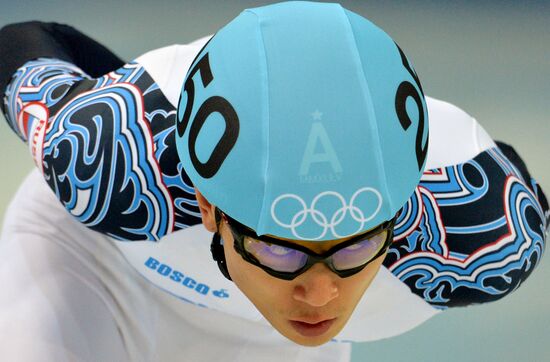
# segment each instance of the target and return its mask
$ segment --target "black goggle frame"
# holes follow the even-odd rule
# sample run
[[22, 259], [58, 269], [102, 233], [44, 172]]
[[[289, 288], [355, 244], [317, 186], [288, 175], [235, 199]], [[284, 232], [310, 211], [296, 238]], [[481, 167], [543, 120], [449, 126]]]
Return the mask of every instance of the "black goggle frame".
[[[288, 241], [275, 238], [265, 235], [259, 236], [251, 229], [235, 220], [216, 208], [215, 210], [217, 223], [221, 222], [222, 219], [226, 221], [231, 231], [234, 238], [234, 250], [246, 261], [261, 268], [269, 274], [280, 279], [288, 280], [292, 280], [306, 271], [315, 264], [320, 262], [325, 264], [329, 269], [342, 278], [351, 276], [361, 271], [370, 263], [386, 252], [393, 240], [393, 232], [396, 219], [398, 215], [366, 233], [355, 236], [320, 254], [316, 253], [305, 247]], [[275, 270], [260, 263], [260, 261], [244, 249], [244, 241], [245, 237], [249, 237], [253, 239], [276, 245], [285, 247], [302, 252], [308, 256], [307, 260], [304, 266], [293, 272], [284, 272]], [[376, 235], [384, 231], [387, 231], [386, 239], [380, 251], [363, 264], [353, 268], [342, 270], [336, 269], [332, 262], [331, 256], [335, 253], [358, 242]]]

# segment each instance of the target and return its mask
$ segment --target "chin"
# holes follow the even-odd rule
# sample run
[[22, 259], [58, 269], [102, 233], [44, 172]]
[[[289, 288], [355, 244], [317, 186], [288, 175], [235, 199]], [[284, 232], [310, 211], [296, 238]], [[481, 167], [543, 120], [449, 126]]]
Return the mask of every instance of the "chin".
[[295, 343], [303, 346], [310, 347], [317, 347], [325, 344], [331, 341], [331, 340], [333, 336], [329, 337], [331, 338], [306, 338], [302, 337], [294, 338], [286, 337], [288, 338]]

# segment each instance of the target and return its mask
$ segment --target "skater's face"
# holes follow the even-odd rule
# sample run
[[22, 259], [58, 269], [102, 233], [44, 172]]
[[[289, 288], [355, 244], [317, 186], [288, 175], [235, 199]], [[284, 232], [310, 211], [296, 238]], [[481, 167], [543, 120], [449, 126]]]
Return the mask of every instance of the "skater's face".
[[[341, 278], [322, 263], [318, 263], [292, 280], [285, 280], [274, 277], [258, 267], [244, 260], [235, 250], [233, 245], [235, 241], [227, 225], [221, 227], [221, 235], [224, 241], [224, 247], [229, 273], [237, 286], [251, 301], [262, 314], [282, 335], [299, 344], [309, 346], [316, 346], [328, 342], [340, 332], [347, 322], [356, 306], [378, 271], [384, 259], [385, 253], [370, 263], [362, 271], [346, 278]], [[321, 252], [323, 248], [329, 248], [337, 244], [328, 245], [321, 243], [295, 242], [299, 245]]]
[[[207, 204], [199, 193], [198, 198], [204, 224], [208, 230], [219, 232], [224, 242], [224, 251], [230, 276], [235, 283], [270, 323], [276, 329], [284, 336], [296, 343], [307, 346], [316, 346], [326, 343], [336, 336], [346, 324], [358, 303], [380, 268], [386, 254], [386, 250], [356, 274], [343, 278], [339, 276], [323, 263], [317, 263], [291, 280], [281, 279], [269, 274], [260, 267], [245, 260], [234, 248], [235, 238], [231, 226], [226, 222], [215, 223], [215, 207]], [[306, 248], [317, 254], [321, 254], [347, 241], [349, 238], [323, 242], [291, 241], [299, 248]]]

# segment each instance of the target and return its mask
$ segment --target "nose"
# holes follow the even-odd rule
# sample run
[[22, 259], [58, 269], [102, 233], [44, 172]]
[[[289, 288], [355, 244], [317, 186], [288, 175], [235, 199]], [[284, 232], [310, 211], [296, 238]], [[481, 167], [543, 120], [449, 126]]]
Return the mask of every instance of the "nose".
[[339, 277], [322, 264], [316, 264], [294, 280], [297, 282], [293, 290], [293, 298], [298, 301], [308, 304], [315, 307], [321, 307], [327, 304], [334, 299], [338, 297], [339, 293], [336, 278]]

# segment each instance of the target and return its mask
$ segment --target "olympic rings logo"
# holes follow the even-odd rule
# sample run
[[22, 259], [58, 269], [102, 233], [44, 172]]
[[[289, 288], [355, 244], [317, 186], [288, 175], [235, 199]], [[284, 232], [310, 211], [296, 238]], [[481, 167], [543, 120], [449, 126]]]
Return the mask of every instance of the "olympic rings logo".
[[[289, 193], [281, 195], [274, 200], [271, 206], [271, 215], [274, 221], [280, 226], [284, 228], [291, 229], [294, 237], [303, 240], [318, 240], [324, 237], [329, 230], [336, 239], [343, 238], [363, 231], [365, 224], [376, 216], [380, 210], [383, 198], [378, 190], [370, 187], [363, 187], [356, 191], [352, 196], [349, 205], [342, 195], [334, 191], [325, 191], [317, 195], [312, 201], [309, 207], [303, 199], [298, 195]], [[277, 215], [277, 205], [282, 201], [293, 202], [299, 207], [299, 211], [294, 214], [289, 222], [283, 222]], [[376, 197], [377, 203], [375, 210], [368, 216], [365, 215], [362, 209], [355, 205], [358, 196], [371, 193]], [[306, 222], [309, 217], [320, 227], [322, 228], [320, 234], [316, 237], [302, 237], [296, 229]], [[336, 227], [342, 223], [348, 214], [359, 224], [357, 230], [346, 235], [341, 235], [336, 231]], [[317, 209], [318, 202], [327, 198], [332, 198], [338, 202], [340, 206], [328, 217], [322, 211]]]

